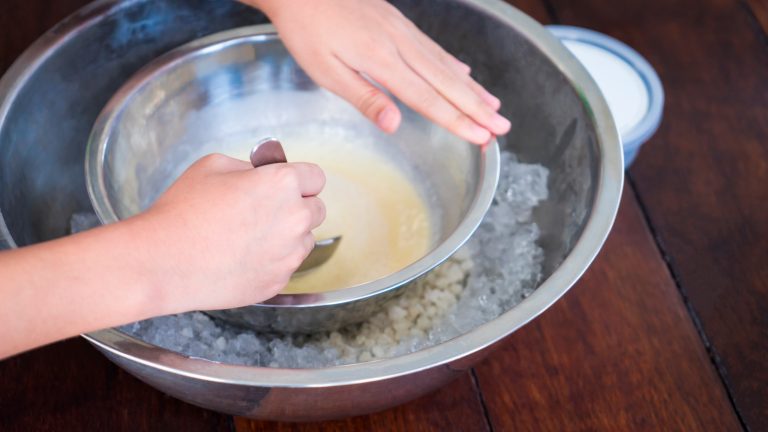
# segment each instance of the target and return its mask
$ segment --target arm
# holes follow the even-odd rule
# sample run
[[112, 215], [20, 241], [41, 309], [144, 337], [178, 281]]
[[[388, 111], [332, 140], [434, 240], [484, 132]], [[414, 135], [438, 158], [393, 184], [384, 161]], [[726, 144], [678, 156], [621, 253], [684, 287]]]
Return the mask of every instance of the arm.
[[264, 11], [278, 30], [284, 43], [302, 67], [317, 83], [344, 98], [386, 132], [394, 132], [400, 124], [401, 114], [392, 100], [364, 77], [368, 77], [385, 88], [416, 111], [465, 139], [476, 144], [484, 144], [494, 135], [503, 135], [510, 130], [510, 122], [497, 113], [501, 102], [472, 79], [469, 74], [470, 68], [445, 51], [421, 31], [395, 8], [383, 0], [240, 0]]
[[317, 196], [324, 184], [323, 172], [313, 164], [278, 164], [253, 169], [249, 163], [214, 154], [194, 164], [147, 212], [124, 221], [61, 239], [0, 253], [0, 359], [40, 345], [82, 333], [160, 315], [196, 310], [231, 308], [262, 301], [273, 296], [283, 287], [314, 245], [311, 230], [322, 222], [326, 211]]
[[155, 270], [145, 255], [150, 246], [140, 235], [141, 217], [112, 226], [100, 228], [67, 238], [0, 253], [0, 321], [0, 358], [59, 339], [102, 328], [162, 314], [167, 308], [163, 287], [158, 283], [163, 280], [152, 274]]

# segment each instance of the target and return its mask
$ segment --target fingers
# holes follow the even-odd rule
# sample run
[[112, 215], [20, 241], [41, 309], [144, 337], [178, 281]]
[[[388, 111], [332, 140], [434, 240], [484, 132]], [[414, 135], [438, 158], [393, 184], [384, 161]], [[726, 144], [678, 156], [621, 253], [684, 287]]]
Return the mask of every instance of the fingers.
[[322, 200], [316, 196], [309, 197], [303, 198], [303, 202], [304, 206], [309, 209], [310, 218], [309, 223], [309, 229], [311, 230], [316, 228], [320, 226], [325, 219], [326, 215], [326, 209], [324, 204]]
[[285, 164], [294, 170], [297, 176], [298, 182], [298, 187], [300, 192], [303, 197], [311, 197], [319, 194], [324, 188], [326, 180], [325, 174], [318, 165], [311, 163], [298, 162]]
[[443, 49], [443, 48], [414, 26], [415, 31], [418, 33], [416, 38], [423, 47], [433, 52], [445, 66], [451, 69], [461, 75], [469, 75], [471, 72], [471, 67]]
[[428, 41], [430, 48], [426, 48], [420, 43], [413, 40], [401, 42], [397, 49], [381, 50], [382, 55], [378, 56], [373, 64], [358, 63], [348, 64], [338, 57], [326, 64], [327, 72], [317, 82], [355, 105], [363, 114], [385, 131], [393, 133], [401, 121], [401, 114], [392, 100], [385, 94], [362, 76], [358, 71], [365, 73], [419, 113], [465, 139], [476, 144], [488, 143], [492, 135], [504, 135], [510, 130], [510, 122], [496, 112], [501, 103], [467, 75], [468, 67], [443, 50], [414, 27], [419, 37]]
[[447, 62], [457, 73], [469, 75], [471, 72], [471, 67], [468, 65], [462, 62], [454, 56], [445, 52], [448, 57], [443, 60]]
[[478, 93], [481, 88], [469, 84], [475, 84], [467, 75], [457, 73], [438, 59], [439, 54], [418, 44], [403, 44], [400, 51], [403, 59], [413, 70], [432, 86], [435, 90], [452, 104], [471, 118], [477, 123], [492, 133], [498, 135], [502, 135], [508, 132], [510, 128], [510, 122], [499, 114], [493, 106]]
[[424, 43], [413, 40], [399, 44], [402, 49], [380, 50], [383, 54], [372, 64], [359, 63], [347, 64], [338, 56], [325, 63], [324, 74], [313, 77], [321, 85], [353, 104], [358, 110], [385, 132], [395, 132], [402, 120], [402, 114], [390, 97], [360, 74], [365, 73], [419, 113], [465, 139], [476, 144], [488, 143], [492, 135], [505, 135], [510, 129], [510, 122], [496, 112], [501, 103], [468, 75], [469, 67], [446, 52], [414, 26], [416, 34]]
[[435, 90], [436, 89], [414, 71], [398, 57], [398, 58], [385, 61], [385, 65], [378, 67], [372, 76], [375, 80], [381, 83], [405, 103], [415, 110], [431, 120], [441, 125], [457, 135], [471, 142], [478, 144], [488, 142], [492, 133], [460, 111]]
[[275, 186], [297, 191], [304, 197], [310, 197], [319, 194], [325, 186], [325, 175], [321, 168], [315, 164], [300, 162], [282, 163], [263, 166], [256, 168], [251, 168], [252, 175], [267, 175], [267, 181], [274, 182]]
[[466, 80], [466, 84], [488, 104], [494, 111], [498, 111], [501, 106], [501, 101], [478, 83], [473, 79], [467, 75]]
[[489, 92], [468, 75], [471, 71], [470, 66], [466, 65], [444, 49], [412, 23], [410, 23], [410, 28], [413, 33], [413, 39], [417, 40], [423, 48], [437, 56], [440, 62], [446, 67], [454, 70], [459, 74], [458, 78], [467, 85], [494, 110], [498, 110], [501, 105], [501, 101]]
[[415, 38], [423, 47], [435, 53], [445, 65], [459, 73], [467, 75], [471, 73], [471, 67], [464, 63], [448, 52], [423, 32], [414, 24], [409, 22], [410, 23], [409, 27]]
[[314, 248], [315, 244], [315, 240], [314, 236], [311, 232], [306, 235], [302, 239], [304, 255], [303, 258], [306, 258], [311, 252]]
[[401, 113], [393, 101], [387, 95], [341, 61], [334, 59], [329, 65], [332, 69], [328, 76], [333, 78], [327, 78], [323, 80], [322, 85], [352, 104], [364, 115], [386, 133], [392, 133], [399, 127], [401, 120]]

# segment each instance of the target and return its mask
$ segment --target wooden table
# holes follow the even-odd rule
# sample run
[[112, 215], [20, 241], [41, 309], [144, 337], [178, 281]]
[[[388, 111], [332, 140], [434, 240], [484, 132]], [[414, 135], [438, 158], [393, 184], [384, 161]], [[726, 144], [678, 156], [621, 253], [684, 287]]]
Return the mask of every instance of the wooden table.
[[[667, 94], [663, 124], [629, 171], [621, 209], [605, 248], [578, 285], [543, 315], [507, 339], [499, 349], [465, 376], [431, 395], [379, 414], [317, 424], [278, 424], [231, 417], [200, 409], [161, 394], [114, 366], [80, 339], [69, 340], [0, 362], [0, 431], [58, 430], [235, 430], [239, 431], [432, 430], [436, 431], [589, 430], [753, 431], [768, 430], [768, 7], [765, 0], [518, 0], [515, 5], [542, 22], [583, 26], [615, 36], [640, 51], [657, 69]], [[39, 35], [86, 1], [82, 0], [5, 0], [0, 8], [0, 72], [4, 70]]]

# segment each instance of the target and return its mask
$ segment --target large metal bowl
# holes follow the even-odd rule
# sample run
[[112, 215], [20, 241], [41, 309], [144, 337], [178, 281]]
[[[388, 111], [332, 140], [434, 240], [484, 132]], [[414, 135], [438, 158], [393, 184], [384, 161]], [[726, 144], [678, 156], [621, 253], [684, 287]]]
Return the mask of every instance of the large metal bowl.
[[[346, 139], [388, 160], [402, 171], [427, 202], [432, 233], [430, 249], [422, 258], [391, 274], [356, 286], [309, 295], [283, 293], [263, 303], [235, 309], [208, 312], [215, 316], [255, 330], [306, 333], [331, 330], [364, 320], [412, 281], [437, 266], [464, 244], [479, 225], [493, 198], [499, 175], [499, 152], [497, 143], [481, 148], [456, 137], [402, 105], [402, 124], [395, 135], [386, 135], [343, 100], [314, 84], [289, 54], [271, 25], [257, 25], [221, 32], [184, 45], [153, 61], [130, 79], [109, 102], [94, 125], [86, 153], [86, 179], [91, 202], [102, 223], [110, 224], [144, 211], [189, 165], [206, 154], [224, 152], [247, 160], [251, 146], [265, 136], [279, 137], [290, 150], [291, 139], [314, 139], [315, 145]], [[366, 220], [349, 220], [348, 224], [366, 224]], [[335, 159], [345, 161], [345, 154], [336, 154]]]
[[[549, 170], [549, 198], [533, 214], [542, 234], [539, 242], [545, 253], [544, 280], [532, 295], [497, 318], [447, 342], [408, 355], [380, 361], [319, 369], [283, 369], [237, 366], [190, 358], [150, 345], [111, 328], [84, 336], [110, 359], [152, 386], [194, 404], [232, 414], [271, 419], [306, 420], [333, 418], [382, 410], [427, 393], [458, 376], [488, 352], [491, 346], [532, 319], [563, 295], [588, 267], [610, 230], [619, 202], [623, 180], [622, 155], [618, 133], [605, 102], [591, 78], [574, 57], [539, 24], [499, 0], [450, 0], [430, 2], [401, 0], [394, 3], [432, 37], [472, 66], [476, 77], [503, 100], [503, 112], [513, 120], [514, 130], [500, 145], [517, 153], [522, 161], [544, 164]], [[124, 2], [100, 1], [88, 6], [42, 37], [15, 63], [0, 83], [0, 235], [9, 247], [21, 246], [65, 235], [72, 212], [91, 210], [85, 184], [82, 162], [90, 129], [107, 100], [132, 74], [155, 57], [200, 36], [235, 27], [266, 22], [263, 16], [233, 2], [213, 2], [205, 0], [133, 0]]]

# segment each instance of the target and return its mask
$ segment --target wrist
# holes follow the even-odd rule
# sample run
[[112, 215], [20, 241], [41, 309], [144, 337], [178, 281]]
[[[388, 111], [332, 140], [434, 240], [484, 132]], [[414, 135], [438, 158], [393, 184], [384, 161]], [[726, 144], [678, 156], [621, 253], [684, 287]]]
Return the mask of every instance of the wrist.
[[157, 228], [145, 214], [142, 214], [105, 228], [109, 230], [110, 242], [115, 245], [115, 253], [120, 254], [119, 259], [113, 259], [109, 262], [118, 262], [120, 267], [115, 270], [125, 283], [121, 285], [133, 290], [135, 295], [133, 299], [139, 319], [181, 312], [174, 307], [172, 289], [172, 269], [167, 268], [168, 257], [164, 255], [162, 240], [155, 235]]

